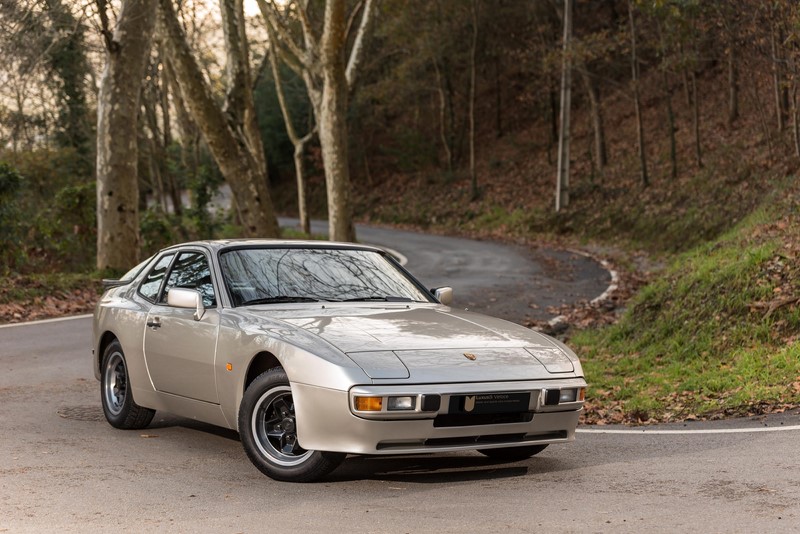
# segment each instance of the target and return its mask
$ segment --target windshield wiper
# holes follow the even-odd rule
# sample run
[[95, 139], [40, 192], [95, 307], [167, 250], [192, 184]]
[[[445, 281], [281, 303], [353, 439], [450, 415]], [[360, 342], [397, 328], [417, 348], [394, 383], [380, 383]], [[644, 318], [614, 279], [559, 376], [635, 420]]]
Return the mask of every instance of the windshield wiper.
[[269, 304], [274, 303], [283, 303], [306, 302], [319, 302], [318, 299], [310, 297], [281, 295], [281, 296], [266, 297], [253, 299], [246, 301], [241, 304], [242, 306], [247, 305]]
[[412, 302], [412, 299], [408, 297], [392, 296], [368, 296], [364, 297], [345, 299], [341, 301], [344, 302], [371, 301], [398, 302]]

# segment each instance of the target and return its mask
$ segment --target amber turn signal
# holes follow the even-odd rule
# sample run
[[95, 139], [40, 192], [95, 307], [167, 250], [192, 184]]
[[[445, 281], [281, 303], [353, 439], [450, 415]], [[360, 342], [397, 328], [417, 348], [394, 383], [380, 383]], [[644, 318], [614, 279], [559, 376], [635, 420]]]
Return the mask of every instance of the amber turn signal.
[[382, 407], [383, 397], [364, 397], [356, 396], [354, 399], [355, 409], [358, 411], [381, 411]]
[[579, 401], [584, 401], [585, 399], [586, 388], [584, 387], [583, 387], [579, 389], [578, 398]]

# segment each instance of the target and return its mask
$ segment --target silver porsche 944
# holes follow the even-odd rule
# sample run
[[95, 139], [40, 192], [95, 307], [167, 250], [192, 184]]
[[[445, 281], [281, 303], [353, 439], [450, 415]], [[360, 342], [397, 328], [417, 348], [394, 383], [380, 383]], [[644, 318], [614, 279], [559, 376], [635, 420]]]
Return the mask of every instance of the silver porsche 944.
[[512, 461], [528, 458], [551, 444], [572, 441], [587, 387], [578, 357], [559, 341], [509, 322], [449, 307], [453, 294], [450, 288], [427, 289], [388, 254], [374, 247], [339, 243], [260, 240], [194, 242], [166, 248], [117, 280], [112, 280], [93, 314], [94, 372], [100, 383], [102, 407], [109, 424], [122, 429], [146, 428], [157, 409], [238, 431], [249, 459], [267, 476], [284, 481], [310, 481], [330, 473], [348, 454], [385, 455], [477, 450], [489, 457]]

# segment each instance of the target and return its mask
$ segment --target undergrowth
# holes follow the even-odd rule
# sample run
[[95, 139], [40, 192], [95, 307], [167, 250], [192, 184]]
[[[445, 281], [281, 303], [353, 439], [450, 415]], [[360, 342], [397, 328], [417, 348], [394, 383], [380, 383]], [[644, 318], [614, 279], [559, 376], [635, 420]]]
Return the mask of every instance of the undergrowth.
[[665, 272], [633, 298], [620, 322], [607, 328], [578, 332], [569, 342], [580, 352], [590, 387], [586, 421], [627, 422], [665, 421], [757, 413], [800, 403], [800, 306], [800, 267], [800, 223], [797, 216], [798, 201], [792, 196], [775, 203], [770, 202], [720, 238], [676, 257]]

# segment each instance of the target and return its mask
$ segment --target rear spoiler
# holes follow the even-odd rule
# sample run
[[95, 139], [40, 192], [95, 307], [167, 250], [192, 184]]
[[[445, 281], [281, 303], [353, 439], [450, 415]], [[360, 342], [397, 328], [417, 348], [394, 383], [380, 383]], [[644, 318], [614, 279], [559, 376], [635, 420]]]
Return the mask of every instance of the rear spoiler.
[[104, 290], [106, 290], [122, 286], [129, 284], [131, 280], [107, 279], [102, 279], [102, 286]]

